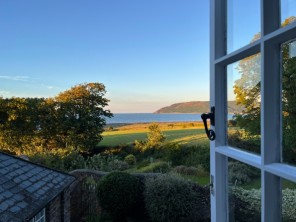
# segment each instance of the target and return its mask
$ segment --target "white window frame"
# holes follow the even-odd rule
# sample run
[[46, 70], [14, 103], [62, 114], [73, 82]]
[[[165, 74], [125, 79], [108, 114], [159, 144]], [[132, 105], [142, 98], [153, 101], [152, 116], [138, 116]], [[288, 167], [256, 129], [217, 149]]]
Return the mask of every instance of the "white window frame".
[[30, 221], [31, 222], [46, 222], [45, 209], [44, 207], [43, 209], [36, 214]]
[[[210, 147], [211, 161], [211, 220], [214, 222], [229, 222], [228, 185], [227, 175], [228, 173], [228, 157], [229, 157], [255, 167], [261, 171], [261, 188], [262, 192], [261, 201], [261, 222], [278, 222], [282, 221], [282, 195], [281, 178], [286, 179], [296, 183], [296, 167], [282, 163], [282, 134], [281, 63], [280, 44], [296, 38], [296, 22], [280, 29], [280, 0], [261, 0], [260, 4], [261, 12], [261, 38], [258, 40], [235, 51], [227, 54], [226, 37], [227, 17], [227, 0], [211, 0], [210, 9], [210, 94], [211, 106], [215, 106], [215, 126], [211, 126], [216, 133], [216, 137], [215, 141], [211, 141]], [[247, 152], [227, 146], [227, 77], [226, 66], [257, 53], [261, 53], [261, 155], [251, 154]]]

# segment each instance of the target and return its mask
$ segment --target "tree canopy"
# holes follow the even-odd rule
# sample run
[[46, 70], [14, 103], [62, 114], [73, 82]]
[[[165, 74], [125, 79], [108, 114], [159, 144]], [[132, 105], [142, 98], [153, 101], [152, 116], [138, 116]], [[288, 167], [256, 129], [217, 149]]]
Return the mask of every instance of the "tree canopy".
[[60, 93], [56, 97], [50, 98], [0, 98], [0, 145], [1, 149], [20, 154], [28, 150], [33, 150], [38, 147], [43, 149], [72, 148], [80, 150], [87, 151], [95, 147], [101, 141], [102, 137], [103, 127], [106, 123], [105, 117], [113, 117], [111, 112], [105, 108], [108, 104], [109, 100], [104, 97], [106, 92], [104, 84], [99, 83], [85, 83], [74, 86], [70, 89]]
[[[240, 61], [237, 68], [242, 77], [236, 81], [233, 89], [236, 96], [236, 103], [244, 107], [243, 113], [234, 115], [237, 122], [237, 125], [245, 130], [249, 135], [260, 135], [260, 113], [261, 97], [260, 92], [261, 88], [260, 81], [260, 54], [256, 54]], [[295, 98], [296, 94], [296, 55], [291, 55], [291, 50], [293, 47], [296, 52], [296, 41], [288, 43], [282, 44], [281, 48], [282, 58], [282, 98], [283, 120], [283, 144], [285, 149], [283, 154], [285, 161], [296, 163], [296, 140], [294, 139], [296, 131], [296, 102]], [[287, 18], [281, 26], [284, 26], [296, 20], [296, 17]], [[254, 38], [258, 38], [257, 34]]]

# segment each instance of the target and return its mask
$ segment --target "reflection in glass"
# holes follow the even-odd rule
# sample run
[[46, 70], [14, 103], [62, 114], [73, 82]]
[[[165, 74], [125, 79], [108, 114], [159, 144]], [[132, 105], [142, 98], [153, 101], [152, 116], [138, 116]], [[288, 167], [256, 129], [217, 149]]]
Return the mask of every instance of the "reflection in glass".
[[290, 181], [283, 179], [282, 180], [282, 216], [283, 222], [292, 222], [296, 221], [296, 184]]
[[282, 54], [282, 84], [283, 82], [282, 89], [282, 107], [283, 111], [282, 115], [283, 123], [283, 162], [291, 164], [296, 165], [296, 121], [296, 40], [288, 43], [282, 44], [281, 50]]
[[245, 164], [241, 162], [228, 158], [228, 177], [229, 185], [228, 189], [229, 193], [229, 222], [235, 222], [237, 221], [242, 222], [259, 222], [261, 218], [261, 174], [260, 170], [251, 166]]
[[296, 21], [296, 0], [281, 0], [281, 22], [282, 26], [285, 26]]
[[246, 150], [258, 154], [260, 153], [260, 115], [261, 99], [260, 90], [261, 74], [260, 76], [261, 68], [261, 57], [259, 53], [227, 66], [227, 99], [228, 113], [231, 114], [231, 112], [234, 114], [233, 119], [228, 121], [228, 145]]
[[256, 40], [260, 38], [260, 0], [228, 0], [227, 3], [227, 53], [230, 53]]

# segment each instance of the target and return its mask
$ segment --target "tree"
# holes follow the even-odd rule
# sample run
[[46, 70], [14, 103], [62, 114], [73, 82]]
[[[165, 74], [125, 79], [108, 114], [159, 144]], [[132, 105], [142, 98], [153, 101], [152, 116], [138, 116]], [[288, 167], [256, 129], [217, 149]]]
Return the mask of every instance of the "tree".
[[[249, 135], [260, 135], [260, 104], [261, 100], [260, 93], [260, 58], [259, 54], [257, 54], [240, 61], [237, 68], [242, 77], [235, 82], [234, 91], [237, 104], [241, 105], [245, 108], [241, 114], [235, 114], [235, 120], [237, 121], [237, 125], [244, 129]], [[283, 124], [283, 144], [285, 149], [283, 154], [285, 161], [296, 163], [296, 142], [294, 138], [296, 133], [296, 102], [295, 98], [296, 94], [296, 57], [290, 57], [290, 48], [292, 47], [296, 48], [296, 43], [293, 42], [289, 44], [282, 44], [281, 53], [282, 51], [282, 77], [283, 81], [282, 90]], [[282, 26], [286, 26], [286, 25], [296, 21], [296, 17], [290, 17], [283, 22]], [[254, 38], [258, 38], [257, 34]]]
[[238, 72], [241, 74], [241, 78], [235, 81], [234, 89], [234, 93], [236, 97], [236, 101], [237, 105], [243, 106], [242, 114], [236, 114], [234, 117], [238, 125], [252, 135], [260, 135], [260, 104], [261, 100], [260, 89], [261, 89], [260, 84], [260, 67], [261, 69], [260, 60], [260, 56], [261, 55], [257, 54], [246, 58], [240, 61], [237, 68]]
[[103, 132], [103, 127], [106, 123], [105, 117], [113, 117], [112, 113], [108, 110], [103, 109], [108, 105], [109, 100], [103, 97], [106, 92], [104, 84], [99, 83], [87, 83], [77, 85], [55, 97], [53, 103], [55, 104], [57, 125], [56, 126], [58, 130], [57, 134], [59, 138], [64, 144], [64, 146], [71, 146], [83, 150], [89, 150], [95, 147], [102, 139], [101, 133]]
[[87, 83], [77, 85], [53, 98], [12, 98], [6, 99], [0, 98], [0, 145], [2, 149], [8, 150], [19, 154], [27, 150], [39, 147], [43, 149], [72, 148], [82, 151], [87, 151], [94, 148], [100, 142], [102, 138], [103, 127], [106, 123], [105, 117], [113, 117], [111, 111], [104, 109], [108, 104], [109, 100], [104, 97], [106, 92], [104, 85], [100, 83]]
[[44, 99], [32, 98], [14, 98], [6, 99], [0, 98], [0, 145], [2, 149], [12, 152], [22, 153], [26, 149], [30, 149], [29, 144], [32, 144], [36, 136], [36, 132], [38, 131], [37, 125], [38, 127], [38, 104], [42, 102]]
[[135, 141], [135, 147], [141, 151], [144, 151], [148, 149], [157, 148], [161, 146], [165, 140], [166, 139], [162, 132], [161, 131], [159, 125], [154, 123], [148, 127], [149, 131], [147, 134], [147, 140], [145, 141]]

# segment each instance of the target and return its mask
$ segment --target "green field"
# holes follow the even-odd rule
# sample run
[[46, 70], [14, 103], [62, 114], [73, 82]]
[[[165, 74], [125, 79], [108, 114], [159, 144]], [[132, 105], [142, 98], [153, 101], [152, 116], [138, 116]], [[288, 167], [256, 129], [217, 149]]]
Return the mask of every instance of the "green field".
[[[113, 131], [103, 133], [103, 140], [99, 144], [99, 146], [112, 147], [117, 146], [121, 144], [132, 145], [135, 140], [145, 140], [147, 137], [147, 133], [148, 131], [143, 128], [141, 129], [135, 126], [134, 131], [131, 125], [130, 128], [125, 130], [117, 129]], [[195, 128], [189, 128], [180, 129], [180, 127], [175, 127], [175, 129], [170, 129], [166, 128], [166, 129], [162, 131], [166, 138], [166, 142], [176, 142], [180, 144], [192, 145], [203, 142], [207, 142], [207, 138], [205, 134], [204, 129], [195, 127]]]

